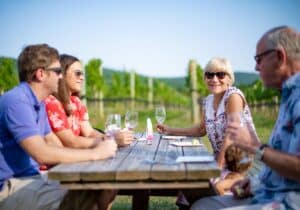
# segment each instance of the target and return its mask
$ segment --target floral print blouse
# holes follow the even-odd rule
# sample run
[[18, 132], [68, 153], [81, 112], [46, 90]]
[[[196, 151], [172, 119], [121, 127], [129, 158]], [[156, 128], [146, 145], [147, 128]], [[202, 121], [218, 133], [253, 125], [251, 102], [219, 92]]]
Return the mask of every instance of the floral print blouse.
[[[240, 90], [235, 87], [231, 86], [225, 93], [222, 99], [221, 100], [217, 110], [214, 110], [213, 105], [214, 100], [214, 96], [212, 94], [207, 96], [204, 101], [203, 104], [205, 116], [205, 125], [208, 138], [212, 146], [215, 158], [217, 158], [222, 147], [226, 129], [227, 125], [227, 117], [225, 112], [225, 108], [228, 101], [229, 96], [232, 94], [239, 94], [245, 101], [245, 98], [243, 94]], [[254, 130], [254, 126], [251, 115], [250, 110], [247, 104], [245, 104], [245, 106], [243, 110], [243, 114], [245, 118], [245, 121], [249, 123], [252, 127]]]
[[53, 131], [54, 132], [58, 132], [67, 129], [71, 129], [74, 134], [74, 135], [79, 136], [81, 132], [81, 122], [84, 121], [88, 121], [89, 119], [87, 109], [77, 96], [71, 96], [70, 99], [70, 107], [72, 111], [71, 115], [67, 116], [62, 104], [57, 98], [51, 95], [45, 99], [46, 108], [50, 125]]

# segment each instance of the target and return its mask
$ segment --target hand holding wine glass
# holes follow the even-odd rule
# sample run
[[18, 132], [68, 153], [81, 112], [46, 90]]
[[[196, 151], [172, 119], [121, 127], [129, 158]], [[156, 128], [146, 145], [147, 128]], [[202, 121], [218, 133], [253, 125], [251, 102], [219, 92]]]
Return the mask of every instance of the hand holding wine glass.
[[245, 146], [249, 145], [256, 146], [260, 144], [260, 141], [257, 136], [254, 129], [250, 123], [247, 120], [243, 112], [232, 112], [234, 113], [229, 113], [227, 116], [227, 127], [226, 132], [230, 139], [239, 144], [242, 146], [244, 145]]
[[242, 154], [243, 158], [239, 161], [239, 164], [247, 164], [252, 161], [252, 159], [249, 155], [249, 152], [253, 153], [255, 149], [255, 145], [253, 143], [253, 139], [256, 135], [250, 124], [247, 121], [245, 116], [243, 112], [235, 112], [227, 115], [227, 127], [226, 132], [228, 136], [233, 142], [234, 144], [243, 150]]
[[166, 114], [165, 107], [162, 105], [158, 105], [160, 106], [156, 106], [155, 111], [155, 117], [158, 124], [163, 124], [164, 120], [165, 122]]

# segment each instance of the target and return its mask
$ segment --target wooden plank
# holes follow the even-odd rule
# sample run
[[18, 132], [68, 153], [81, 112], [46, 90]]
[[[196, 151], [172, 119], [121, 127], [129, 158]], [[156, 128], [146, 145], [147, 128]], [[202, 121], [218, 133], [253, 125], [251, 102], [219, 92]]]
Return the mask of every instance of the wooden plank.
[[154, 138], [151, 145], [149, 145], [144, 141], [137, 141], [137, 142], [130, 154], [124, 159], [117, 170], [116, 175], [116, 181], [120, 181], [149, 180], [150, 178], [150, 173], [152, 165], [152, 161], [154, 160], [155, 154], [156, 151], [159, 144], [159, 138], [160, 138], [159, 134], [154, 134]]
[[81, 171], [80, 176], [81, 180], [84, 181], [112, 181], [116, 180], [116, 173], [118, 169], [123, 163], [126, 158], [131, 152], [136, 145], [137, 143], [135, 140], [130, 146], [124, 147], [118, 149], [117, 154], [114, 158], [106, 159], [108, 160], [103, 160], [92, 162], [86, 167], [84, 171]]
[[116, 171], [119, 165], [128, 153], [128, 150], [131, 150], [137, 142], [133, 142], [133, 147], [128, 147], [120, 148], [116, 157], [114, 158], [103, 160], [72, 163], [68, 163], [60, 164], [50, 169], [47, 176], [51, 179], [62, 181], [90, 181], [99, 180], [97, 181], [104, 180], [114, 180]]
[[185, 180], [186, 176], [185, 165], [182, 163], [179, 164], [175, 162], [177, 157], [181, 155], [183, 155], [182, 148], [180, 147], [173, 146], [170, 144], [170, 140], [165, 139], [161, 139], [160, 142], [155, 158], [155, 161], [151, 169], [151, 179], [156, 180], [166, 181], [177, 180]]
[[[214, 162], [204, 163], [185, 163], [187, 170], [187, 180], [207, 180], [210, 178], [216, 177], [220, 176], [220, 169], [215, 161]], [[207, 155], [211, 155], [207, 150], [205, 146], [201, 147], [183, 147], [183, 152], [185, 156], [189, 156], [191, 155], [196, 156]], [[191, 141], [196, 138], [190, 138], [183, 140], [186, 141]], [[197, 138], [200, 142], [201, 144], [201, 139]]]
[[88, 190], [109, 189], [125, 189], [129, 190], [138, 189], [189, 189], [204, 188], [208, 188], [210, 184], [206, 181], [196, 181], [192, 182], [188, 181], [189, 182], [117, 182], [102, 182], [96, 183], [98, 182], [87, 183], [89, 182], [82, 183], [78, 183], [62, 182], [61, 185], [63, 188], [73, 190]]
[[85, 170], [91, 162], [89, 161], [85, 161], [87, 162], [69, 163], [60, 164], [50, 169], [48, 173], [48, 178], [51, 179], [62, 181], [80, 181], [80, 172]]

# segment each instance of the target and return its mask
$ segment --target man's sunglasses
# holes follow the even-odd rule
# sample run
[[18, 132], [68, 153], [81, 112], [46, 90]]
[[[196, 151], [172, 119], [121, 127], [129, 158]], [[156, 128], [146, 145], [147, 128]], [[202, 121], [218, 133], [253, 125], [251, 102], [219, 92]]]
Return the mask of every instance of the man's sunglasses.
[[76, 77], [84, 76], [84, 72], [80, 70], [75, 70], [74, 73]]
[[208, 79], [213, 79], [215, 75], [216, 76], [217, 76], [218, 79], [224, 79], [226, 75], [226, 72], [205, 72], [205, 77]]
[[61, 67], [58, 67], [54, 68], [47, 68], [43, 69], [46, 71], [50, 71], [55, 72], [58, 76], [62, 74], [63, 71]]
[[261, 62], [263, 57], [273, 52], [278, 51], [275, 49], [271, 49], [267, 50], [261, 53], [254, 56], [254, 58], [257, 64], [259, 65]]

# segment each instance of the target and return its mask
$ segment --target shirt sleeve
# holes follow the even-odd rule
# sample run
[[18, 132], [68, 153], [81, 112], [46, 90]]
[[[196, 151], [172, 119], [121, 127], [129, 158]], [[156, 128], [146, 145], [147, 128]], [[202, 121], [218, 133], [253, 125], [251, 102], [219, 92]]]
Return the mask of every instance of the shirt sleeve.
[[[45, 123], [44, 132], [44, 136], [48, 135], [51, 131], [52, 132], [50, 125], [49, 119], [45, 110], [44, 115], [44, 119], [47, 119], [47, 122]], [[46, 110], [45, 106], [44, 109]]]
[[36, 127], [37, 123], [35, 117], [37, 114], [32, 111], [34, 111], [27, 102], [18, 101], [14, 103], [11, 103], [7, 108], [6, 106], [5, 119], [8, 129], [11, 133], [15, 140], [19, 143], [23, 140], [31, 136], [39, 135], [43, 136], [43, 134], [37, 125]]
[[89, 119], [89, 117], [86, 106], [83, 104], [79, 98], [76, 98], [76, 104], [78, 108], [79, 116], [80, 121], [88, 121]]
[[49, 121], [51, 128], [53, 131], [54, 132], [58, 132], [66, 129], [70, 129], [70, 125], [69, 125], [66, 113], [60, 101], [59, 101], [54, 97], [52, 95], [52, 97], [45, 100], [46, 108]]
[[292, 117], [293, 115], [292, 125], [293, 123], [293, 134], [291, 140], [290, 139], [289, 149], [288, 149], [291, 154], [294, 154], [300, 157], [300, 101], [298, 101], [295, 105], [294, 109], [293, 110]]

